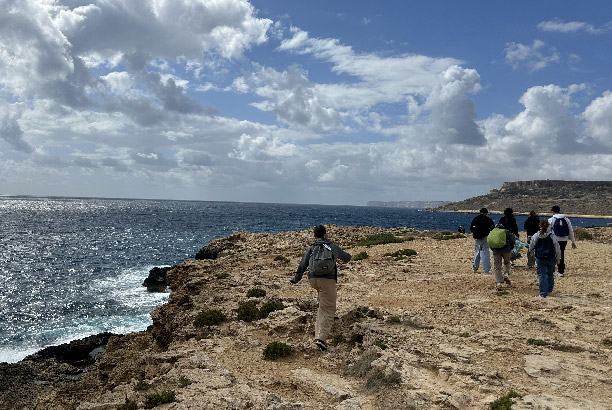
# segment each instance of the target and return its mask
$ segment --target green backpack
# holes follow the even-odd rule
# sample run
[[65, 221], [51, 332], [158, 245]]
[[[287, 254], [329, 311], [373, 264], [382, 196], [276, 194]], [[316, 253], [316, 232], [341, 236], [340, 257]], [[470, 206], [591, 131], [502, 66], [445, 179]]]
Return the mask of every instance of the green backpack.
[[491, 248], [497, 249], [501, 248], [506, 245], [506, 230], [499, 228], [494, 228], [487, 237], [487, 242]]

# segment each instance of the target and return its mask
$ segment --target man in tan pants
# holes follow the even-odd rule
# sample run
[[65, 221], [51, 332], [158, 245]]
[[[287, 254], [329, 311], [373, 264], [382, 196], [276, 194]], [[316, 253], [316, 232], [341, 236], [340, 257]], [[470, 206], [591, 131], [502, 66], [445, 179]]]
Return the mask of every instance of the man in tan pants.
[[317, 290], [318, 302], [317, 318], [315, 324], [315, 344], [323, 351], [328, 350], [326, 341], [330, 334], [335, 315], [337, 298], [337, 259], [347, 262], [351, 260], [351, 255], [344, 251], [326, 237], [326, 229], [322, 224], [314, 228], [315, 241], [304, 254], [298, 267], [290, 282], [293, 286], [301, 280], [304, 272], [308, 269], [308, 279], [311, 287]]

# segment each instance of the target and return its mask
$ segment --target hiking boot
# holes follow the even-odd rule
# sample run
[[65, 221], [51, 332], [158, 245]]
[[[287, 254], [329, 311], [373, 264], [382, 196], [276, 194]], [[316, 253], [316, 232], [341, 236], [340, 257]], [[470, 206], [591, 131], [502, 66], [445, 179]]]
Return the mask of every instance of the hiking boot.
[[320, 339], [315, 339], [314, 344], [322, 351], [326, 351], [328, 348], [327, 344], [322, 340]]

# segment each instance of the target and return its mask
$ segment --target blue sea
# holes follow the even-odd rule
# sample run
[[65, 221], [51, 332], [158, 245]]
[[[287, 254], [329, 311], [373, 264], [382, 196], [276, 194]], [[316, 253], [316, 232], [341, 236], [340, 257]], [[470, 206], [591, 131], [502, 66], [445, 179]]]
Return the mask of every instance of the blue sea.
[[[43, 348], [102, 332], [124, 333], [143, 330], [152, 323], [149, 313], [156, 306], [166, 301], [169, 293], [148, 293], [142, 283], [154, 266], [170, 266], [194, 257], [198, 250], [214, 238], [225, 237], [238, 230], [273, 233], [309, 228], [321, 224], [456, 230], [460, 226], [468, 227], [475, 214], [441, 213], [402, 208], [184, 201], [41, 197], [5, 197], [0, 197], [0, 264], [2, 283], [0, 294], [0, 362], [15, 362]], [[571, 218], [574, 226], [603, 226], [610, 220]], [[517, 219], [521, 228], [525, 217], [520, 215]]]

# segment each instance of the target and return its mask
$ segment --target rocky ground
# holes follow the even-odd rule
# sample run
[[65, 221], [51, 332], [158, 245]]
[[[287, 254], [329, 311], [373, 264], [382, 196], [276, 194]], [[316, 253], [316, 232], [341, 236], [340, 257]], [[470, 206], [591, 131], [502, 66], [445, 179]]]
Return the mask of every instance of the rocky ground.
[[[305, 248], [313, 241], [311, 231], [285, 232], [275, 235], [240, 232], [214, 243], [216, 259], [187, 261], [168, 272], [172, 290], [170, 301], [152, 312], [154, 324], [149, 331], [110, 337], [105, 351], [98, 354], [92, 364], [65, 363], [51, 356], [0, 366], [0, 408], [104, 410], [153, 407], [153, 394], [164, 392], [175, 401], [154, 408], [174, 409], [486, 409], [512, 392], [517, 392], [512, 409], [612, 409], [612, 288], [610, 278], [612, 263], [612, 228], [589, 229], [595, 239], [579, 241], [577, 250], [566, 250], [567, 274], [556, 281], [554, 294], [545, 299], [538, 298], [536, 272], [526, 269], [524, 257], [511, 272], [512, 285], [498, 292], [493, 277], [471, 272], [473, 246], [471, 237], [451, 239], [439, 233], [397, 229], [329, 226], [327, 235], [354, 256], [365, 251], [369, 257], [340, 265], [338, 317], [330, 350], [322, 353], [312, 345], [317, 296], [305, 280], [293, 287], [287, 283]], [[249, 300], [259, 307], [270, 301], [282, 302], [284, 308], [249, 322], [238, 319], [240, 305]], [[391, 233], [405, 242], [357, 247], [358, 240], [379, 233]], [[194, 326], [198, 313], [219, 309], [227, 318], [220, 325]], [[292, 353], [276, 360], [265, 360], [263, 351], [274, 341], [289, 345]], [[409, 248], [417, 252], [415, 256], [397, 257], [385, 255]], [[253, 288], [265, 290], [264, 297], [246, 297]]]

